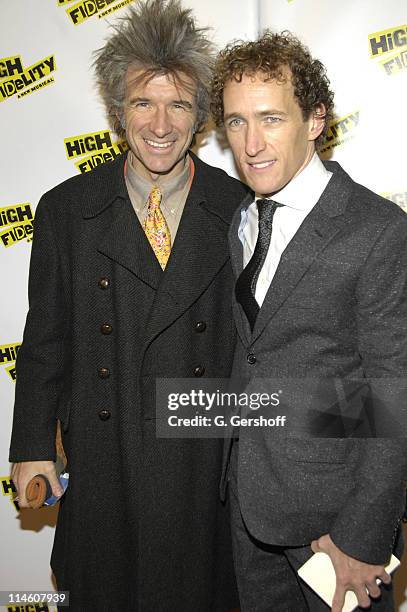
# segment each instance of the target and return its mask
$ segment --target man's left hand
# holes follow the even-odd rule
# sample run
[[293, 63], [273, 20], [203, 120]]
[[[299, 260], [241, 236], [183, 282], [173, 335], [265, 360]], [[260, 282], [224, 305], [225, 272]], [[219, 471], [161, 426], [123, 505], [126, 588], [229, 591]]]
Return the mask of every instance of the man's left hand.
[[328, 533], [311, 542], [311, 548], [314, 553], [319, 552], [323, 552], [329, 555], [335, 570], [336, 576], [336, 588], [332, 604], [332, 612], [341, 612], [343, 607], [346, 593], [349, 590], [354, 591], [358, 600], [358, 605], [363, 608], [368, 608], [371, 604], [369, 596], [376, 598], [380, 596], [380, 589], [376, 582], [377, 577], [385, 584], [391, 583], [391, 578], [382, 565], [373, 565], [365, 563], [347, 555], [336, 546]]

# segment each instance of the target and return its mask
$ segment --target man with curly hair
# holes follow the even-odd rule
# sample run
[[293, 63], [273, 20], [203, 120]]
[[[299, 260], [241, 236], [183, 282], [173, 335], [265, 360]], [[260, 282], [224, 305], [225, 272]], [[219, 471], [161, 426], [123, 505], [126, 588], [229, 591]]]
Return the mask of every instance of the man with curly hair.
[[56, 421], [62, 422], [62, 435], [70, 476], [68, 491], [61, 500], [51, 563], [59, 589], [70, 591], [70, 610], [81, 612], [193, 612], [226, 612], [238, 603], [233, 568], [228, 510], [218, 498], [223, 444], [217, 439], [164, 439], [156, 436], [156, 380], [190, 378], [193, 387], [201, 377], [224, 378], [230, 374], [235, 335], [231, 312], [232, 276], [226, 235], [235, 206], [249, 190], [222, 171], [205, 164], [190, 151], [195, 134], [200, 131], [208, 116], [214, 51], [204, 29], [198, 28], [190, 11], [175, 0], [149, 0], [137, 2], [118, 24], [95, 60], [97, 81], [114, 131], [128, 140], [129, 153], [84, 175], [73, 177], [45, 194], [37, 207], [29, 283], [30, 308], [17, 365], [18, 377], [10, 458], [21, 507], [27, 506], [25, 487], [34, 474], [46, 474], [56, 496], [61, 493], [54, 466]]
[[222, 493], [229, 481], [235, 564], [243, 612], [327, 610], [327, 606], [297, 576], [296, 570], [316, 551], [329, 555], [337, 577], [332, 611], [342, 611], [346, 591], [355, 591], [360, 607], [372, 606], [372, 610], [393, 610], [391, 579], [385, 568], [394, 549], [401, 554], [400, 521], [404, 509], [407, 465], [405, 420], [397, 420], [396, 409], [405, 406], [404, 382], [407, 374], [407, 216], [395, 205], [354, 182], [337, 162], [321, 162], [315, 144], [322, 137], [332, 116], [333, 95], [323, 66], [293, 34], [267, 32], [255, 42], [232, 43], [218, 57], [213, 84], [212, 111], [218, 127], [223, 125], [242, 178], [254, 191], [236, 211], [230, 228], [230, 248], [235, 275], [234, 310], [238, 336], [232, 380], [242, 382], [247, 393], [267, 388], [279, 389], [281, 412], [287, 411], [287, 431], [282, 433], [266, 427], [259, 431], [242, 425], [226, 445]]

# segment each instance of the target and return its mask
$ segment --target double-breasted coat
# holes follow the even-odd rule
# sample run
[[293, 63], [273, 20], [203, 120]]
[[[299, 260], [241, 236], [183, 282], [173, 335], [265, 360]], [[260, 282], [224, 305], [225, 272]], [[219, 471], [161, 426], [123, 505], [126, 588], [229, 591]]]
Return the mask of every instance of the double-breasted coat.
[[44, 195], [37, 208], [29, 280], [30, 307], [17, 364], [17, 384], [10, 461], [54, 459], [56, 417], [61, 421], [70, 478], [69, 487], [60, 505], [51, 563], [59, 588], [70, 590], [71, 610], [100, 611], [131, 610], [181, 612], [226, 610], [236, 604], [226, 508], [217, 499], [223, 441], [215, 439], [165, 439], [156, 437], [155, 380], [161, 378], [228, 377], [235, 336], [231, 311], [232, 280], [226, 235], [233, 211], [248, 191], [242, 184], [193, 156], [196, 171], [167, 267], [162, 272], [129, 200], [124, 179], [124, 156], [85, 175], [71, 178]]

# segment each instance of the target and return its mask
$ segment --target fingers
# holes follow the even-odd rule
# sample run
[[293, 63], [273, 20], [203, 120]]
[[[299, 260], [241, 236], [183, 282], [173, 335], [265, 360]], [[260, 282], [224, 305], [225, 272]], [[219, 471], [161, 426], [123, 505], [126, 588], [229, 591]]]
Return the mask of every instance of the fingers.
[[368, 581], [370, 582], [366, 582], [366, 587], [370, 596], [374, 598], [376, 598], [380, 597], [381, 593], [380, 588], [377, 583], [376, 581]]
[[[368, 608], [372, 605], [370, 604], [372, 603], [368, 594], [365, 587], [363, 586], [364, 587], [359, 587], [354, 589], [358, 602], [358, 606], [362, 608]], [[380, 589], [379, 591], [379, 596], [380, 594]]]
[[322, 552], [322, 548], [321, 550], [319, 543], [319, 540], [313, 540], [310, 545], [311, 549], [314, 553], [318, 552]]
[[25, 494], [25, 478], [21, 476], [21, 463], [16, 463], [18, 464], [14, 464], [11, 473], [11, 477], [14, 485], [16, 489], [17, 494], [15, 498], [18, 501], [20, 508], [28, 507], [28, 503]]
[[54, 474], [48, 474], [47, 477], [51, 486], [53, 494], [57, 497], [61, 496], [64, 492], [62, 487], [56, 474], [55, 469], [53, 473]]
[[344, 603], [346, 591], [345, 591], [344, 587], [340, 586], [337, 585], [334, 595], [332, 603], [332, 612], [342, 612], [342, 610]]
[[64, 493], [56, 474], [55, 465], [53, 461], [28, 461], [14, 464], [12, 468], [11, 477], [16, 488], [17, 492], [19, 507], [24, 508], [30, 507], [26, 497], [26, 489], [27, 485], [31, 479], [38, 474], [42, 474], [48, 478], [53, 494], [59, 497]]
[[386, 572], [384, 568], [383, 567], [379, 573], [378, 571], [377, 577], [385, 584], [390, 584], [392, 580], [391, 576]]

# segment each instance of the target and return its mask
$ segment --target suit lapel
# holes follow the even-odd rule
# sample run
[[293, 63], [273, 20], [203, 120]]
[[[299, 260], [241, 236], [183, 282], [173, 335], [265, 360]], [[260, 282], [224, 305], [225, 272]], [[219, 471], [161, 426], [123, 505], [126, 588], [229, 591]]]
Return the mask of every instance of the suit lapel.
[[320, 216], [311, 212], [306, 219], [282, 255], [277, 269], [261, 307], [253, 330], [252, 341], [257, 339], [271, 319], [277, 312], [288, 298], [314, 261], [325, 248], [336, 233], [340, 231], [342, 224]]
[[253, 331], [251, 342], [255, 341], [261, 334], [265, 328], [293, 291], [314, 261], [334, 237], [342, 228], [345, 222], [343, 214], [352, 190], [352, 181], [342, 170], [338, 164], [332, 163], [327, 167], [335, 172], [332, 177], [318, 202], [308, 215], [283, 253], [276, 271], [258, 315]]

